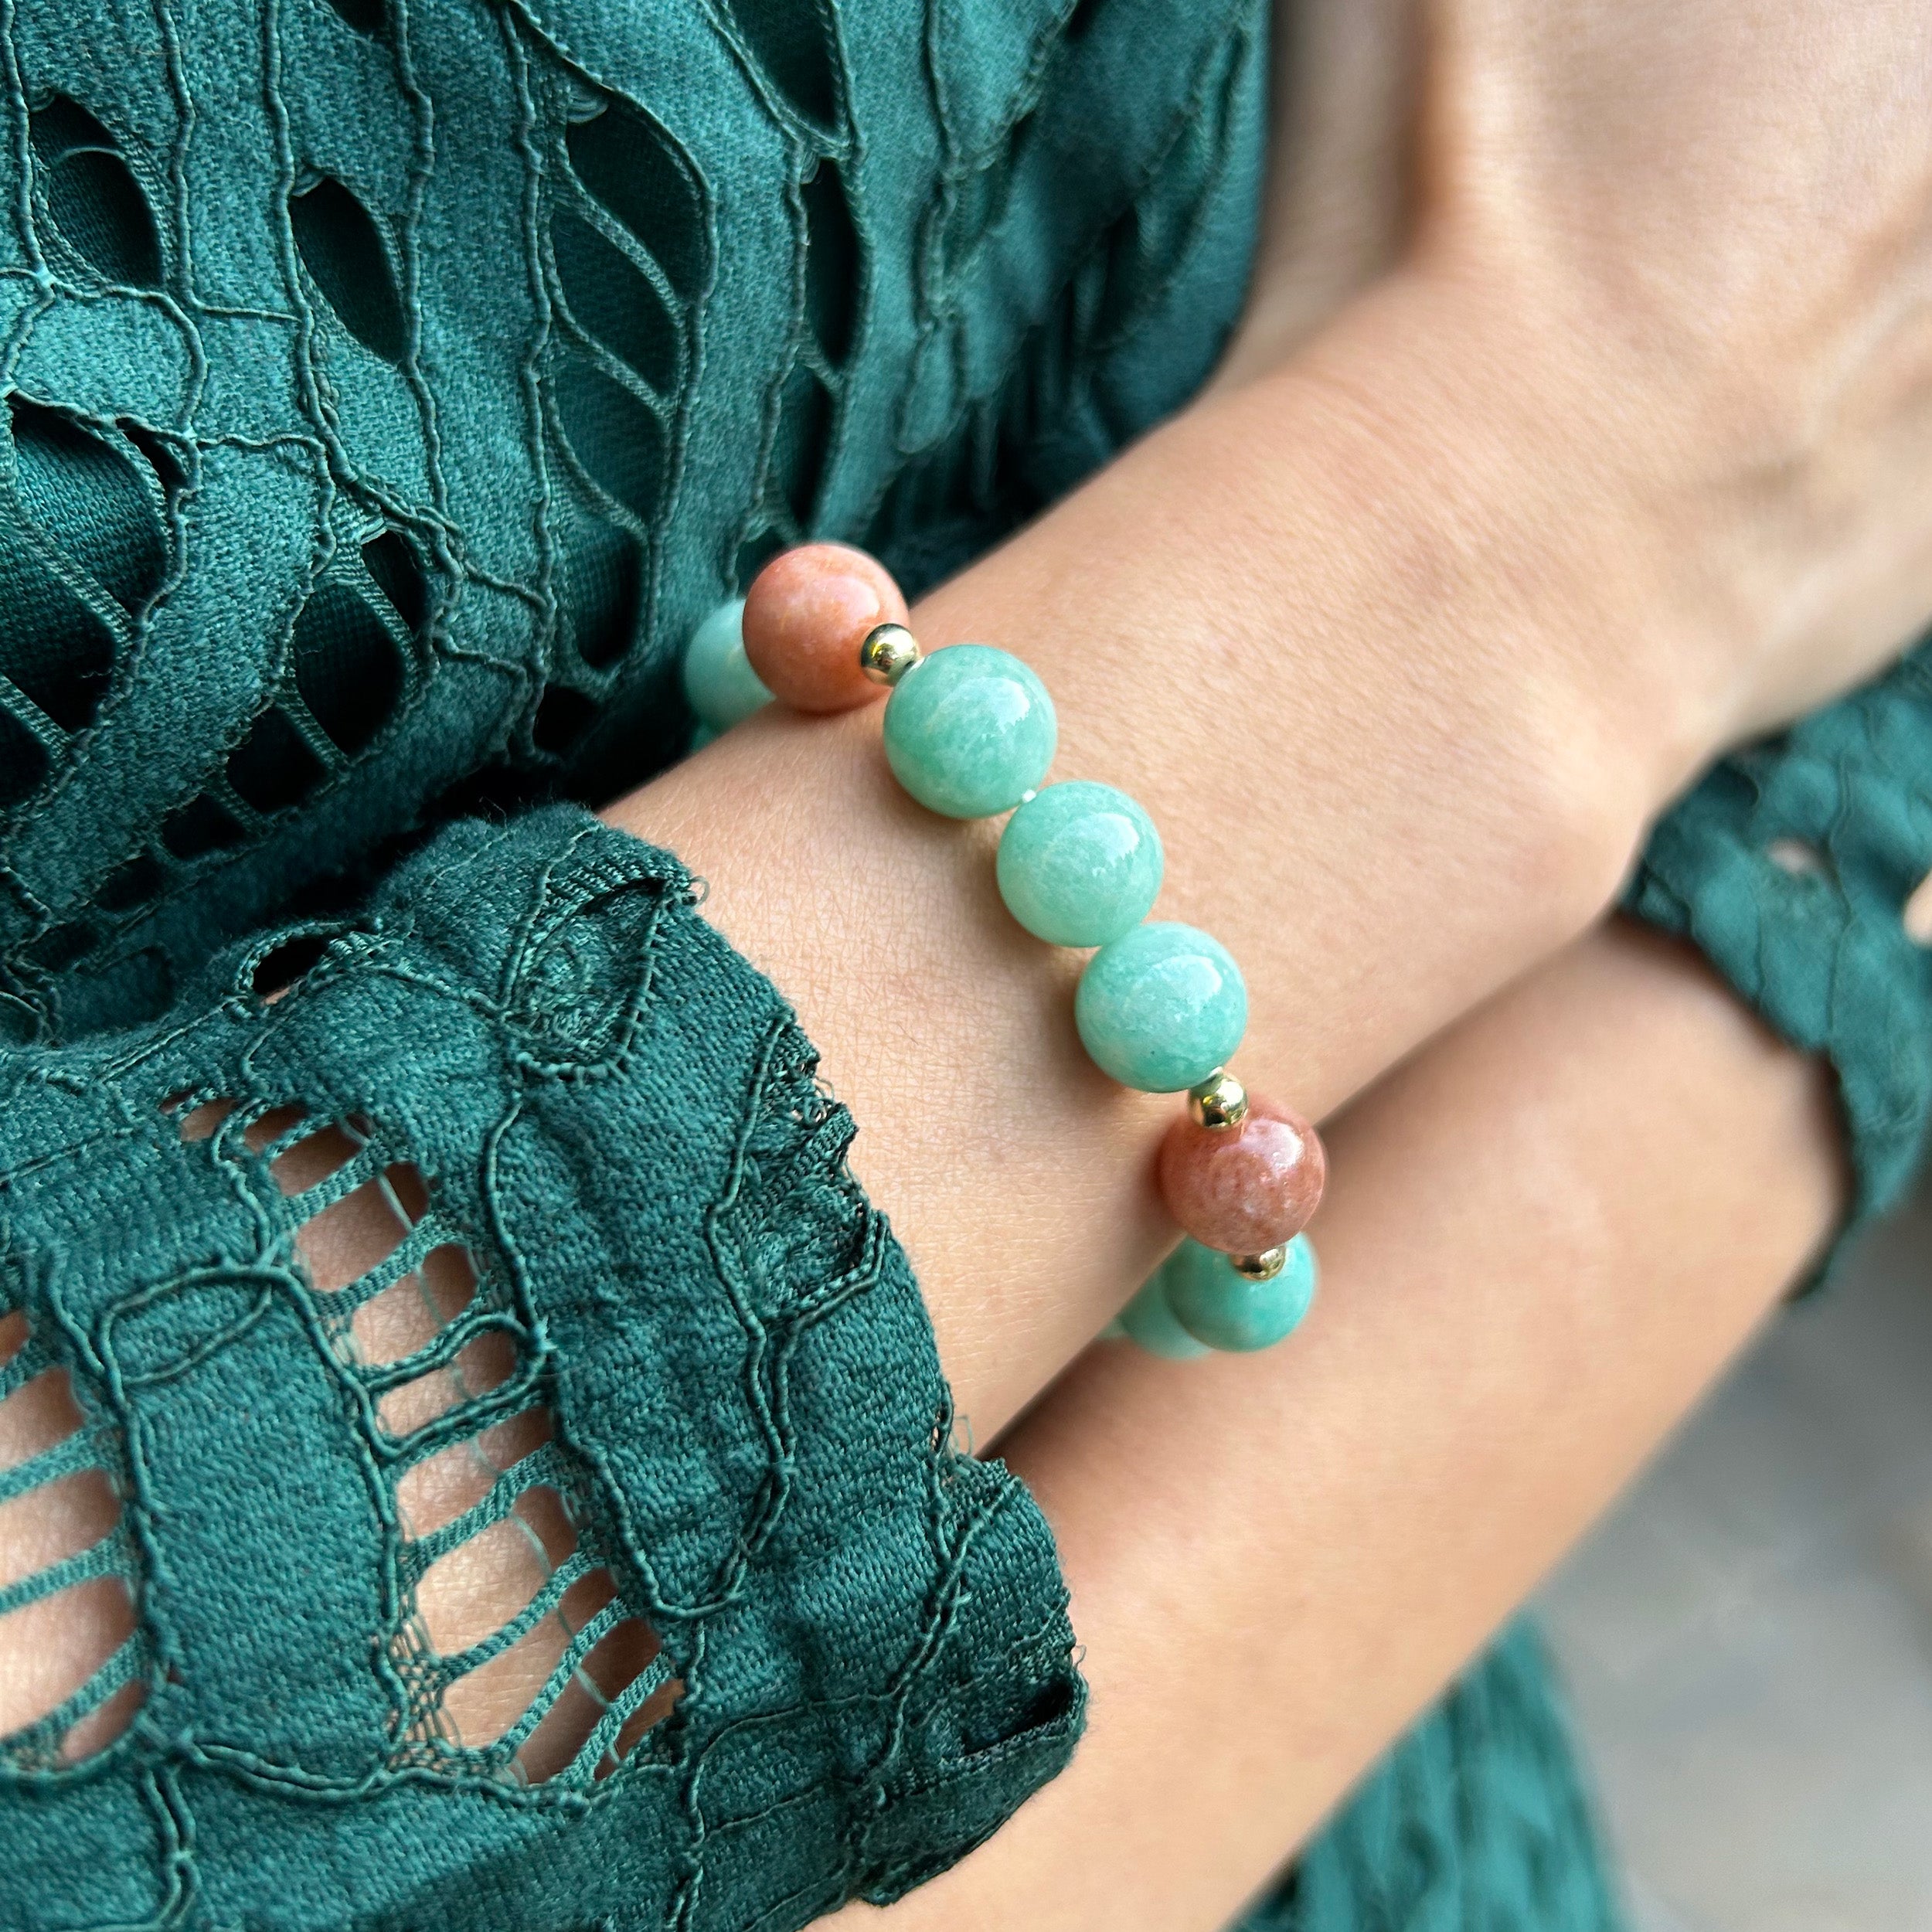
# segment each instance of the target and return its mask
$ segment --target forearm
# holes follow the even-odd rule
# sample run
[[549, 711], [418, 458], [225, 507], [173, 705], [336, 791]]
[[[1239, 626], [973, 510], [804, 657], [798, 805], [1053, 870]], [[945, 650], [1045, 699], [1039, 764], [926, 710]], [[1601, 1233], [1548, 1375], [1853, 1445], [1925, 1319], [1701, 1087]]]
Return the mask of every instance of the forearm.
[[[1168, 880], [1156, 913], [1205, 926], [1242, 961], [1253, 999], [1243, 1076], [1318, 1117], [1458, 1013], [1572, 936], [1599, 912], [1682, 757], [1669, 723], [1641, 704], [1629, 613], [1645, 600], [1617, 529], [1476, 406], [1475, 370], [1440, 378], [1416, 310], [1364, 316], [1312, 372], [1221, 397], [1157, 434], [1032, 528], [928, 600], [914, 621], [930, 645], [973, 636], [1004, 643], [1033, 662], [1054, 692], [1063, 729], [1056, 776], [1103, 777], [1138, 796], [1162, 829]], [[1067, 1010], [1079, 960], [1030, 940], [1002, 912], [991, 878], [995, 827], [941, 821], [906, 802], [886, 774], [872, 712], [836, 721], [761, 716], [614, 810], [616, 821], [672, 847], [709, 883], [707, 914], [796, 1002], [832, 1084], [862, 1124], [854, 1162], [911, 1250], [960, 1401], [984, 1441], [1111, 1315], [1172, 1237], [1147, 1181], [1148, 1160], [1173, 1104], [1122, 1093], [1085, 1063]], [[1386, 384], [1375, 413], [1352, 400], [1377, 370]]]
[[1323, 1224], [1324, 1290], [1294, 1347], [1276, 1355], [1167, 1365], [1121, 1347], [1097, 1349], [1012, 1437], [1005, 1452], [1040, 1495], [1060, 1537], [1094, 1696], [1090, 1733], [1073, 1767], [965, 1866], [894, 1909], [901, 1932], [1026, 1924], [1209, 1932], [1232, 1912], [1518, 1603], [1696, 1398], [1798, 1271], [1833, 1219], [1840, 1185], [1832, 1105], [1818, 1069], [1773, 1043], [1689, 955], [1634, 930], [1611, 928], [1511, 992], [1362, 1101], [1335, 1129], [1336, 1184]]
[[[1270, 383], [1204, 406], [1149, 440], [1040, 523], [928, 600], [917, 620], [932, 644], [975, 634], [1006, 642], [1037, 665], [1059, 699], [1064, 735], [1056, 775], [1102, 777], [1137, 794], [1162, 827], [1170, 881], [1158, 910], [1213, 930], [1245, 964], [1253, 999], [1243, 1076], [1318, 1115], [1585, 923], [1612, 889], [1658, 784], [1657, 750], [1633, 730], [1604, 573], [1577, 573], [1576, 531], [1533, 469], [1522, 476], [1473, 427], [1454, 469], [1430, 459], [1464, 400], [1362, 338], [1348, 351], [1413, 396], [1399, 440], [1351, 404], [1334, 376]], [[992, 882], [993, 827], [944, 821], [909, 804], [884, 769], [876, 712], [838, 721], [759, 717], [613, 809], [617, 823], [675, 849], [709, 884], [708, 917], [791, 998], [860, 1127], [854, 1163], [912, 1253], [965, 1425], [985, 1444], [1106, 1323], [1173, 1240], [1148, 1169], [1174, 1102], [1128, 1093], [1100, 1077], [1080, 1050], [1068, 1009], [1078, 957], [1032, 941], [1004, 913]], [[0, 1524], [0, 1569], [18, 1539], [53, 1522], [73, 1548], [84, 1532], [64, 1498], [24, 1498]], [[37, 1693], [9, 1696], [0, 1658], [0, 1716], [45, 1702]], [[78, 1617], [62, 1624], [60, 1641], [94, 1645]]]

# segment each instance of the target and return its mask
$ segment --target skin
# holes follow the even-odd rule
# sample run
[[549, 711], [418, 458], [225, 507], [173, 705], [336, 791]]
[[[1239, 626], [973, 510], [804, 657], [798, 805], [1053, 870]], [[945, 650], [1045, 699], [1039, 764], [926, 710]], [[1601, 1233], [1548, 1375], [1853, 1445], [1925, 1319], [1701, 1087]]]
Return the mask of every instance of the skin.
[[[960, 1406], [982, 1443], [1036, 1403], [1010, 1445], [1062, 1539], [1095, 1692], [1094, 1730], [1074, 1770], [957, 1873], [894, 1909], [910, 1924], [1216, 1924], [1493, 1627], [1723, 1363], [1828, 1224], [1838, 1189], [1828, 1111], [1817, 1073], [1770, 1045], [1682, 957], [1594, 927], [1653, 815], [1723, 744], [1837, 691], [1883, 661], [1932, 604], [1932, 28], [1917, 5], [1791, 0], [1752, 11], [1587, 5], [1562, 12], [1495, 1], [1325, 15], [1375, 112], [1369, 205], [1322, 220], [1321, 164], [1284, 155], [1250, 321], [1210, 395], [913, 614], [928, 645], [977, 635], [1018, 648], [1053, 689], [1064, 726], [1058, 771], [1131, 789], [1162, 824], [1170, 873], [1158, 913], [1209, 926], [1245, 963], [1254, 1012], [1241, 1070], [1314, 1115], [1329, 1114], [1435, 1039], [1337, 1128], [1335, 1198], [1317, 1226], [1328, 1282], [1311, 1330], [1280, 1357], [1179, 1370], [1086, 1346], [1170, 1241], [1147, 1174], [1171, 1104], [1113, 1090], [1080, 1056], [1066, 1013], [1074, 968], [1006, 921], [990, 884], [991, 829], [936, 821], [900, 798], [882, 771], [875, 710], [833, 722], [760, 716], [612, 810], [615, 821], [675, 849], [710, 883], [709, 916], [790, 994], [862, 1128], [855, 1162], [913, 1253]], [[24, 1642], [0, 1637], [0, 1725], [44, 1707], [53, 1657], [100, 1641], [97, 1614], [79, 1604]], [[1323, 236], [1326, 301], [1365, 274], [1377, 279], [1318, 329], [1294, 270]], [[451, 1578], [442, 1614], [486, 1617], [504, 1587], [498, 1573]]]
[[[1071, 1767], [978, 1853], [883, 1914], [898, 1932], [977, 1932], [1017, 1924], [1128, 1932], [1209, 1932], [1226, 1922], [1517, 1604], [1724, 1367], [1802, 1268], [1838, 1210], [1842, 1188], [1828, 1080], [1753, 1023], [1694, 958], [1653, 935], [1618, 924], [1580, 941], [1359, 1101], [1332, 1131], [1336, 1178], [1318, 1226], [1324, 1273], [1315, 1309], [1289, 1345], [1260, 1355], [1165, 1363], [1118, 1343], [1094, 1348], [1002, 1447], [1042, 1502], [1058, 1538], [1091, 1693], [1090, 1730]], [[859, 1932], [881, 1915], [854, 1906], [833, 1922]]]

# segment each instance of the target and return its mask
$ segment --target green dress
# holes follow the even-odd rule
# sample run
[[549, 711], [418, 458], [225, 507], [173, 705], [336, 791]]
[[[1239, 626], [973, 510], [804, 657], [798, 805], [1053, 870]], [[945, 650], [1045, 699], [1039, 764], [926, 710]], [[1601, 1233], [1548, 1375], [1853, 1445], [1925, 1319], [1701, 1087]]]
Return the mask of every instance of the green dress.
[[[851, 1133], [782, 997], [703, 924], [677, 861], [597, 826], [576, 807], [648, 777], [689, 742], [676, 658], [692, 625], [776, 548], [811, 532], [863, 542], [917, 589], [968, 559], [1188, 397], [1240, 307], [1265, 141], [1266, 6], [1233, 0], [0, 0], [0, 1307], [26, 1319], [0, 1394], [64, 1368], [84, 1427], [0, 1481], [0, 1500], [87, 1467], [112, 1480], [121, 1519], [98, 1546], [0, 1590], [0, 1613], [74, 1586], [125, 1590], [129, 1635], [56, 1712], [0, 1743], [0, 1932], [136, 1927], [785, 1928], [856, 1896], [889, 1900], [969, 1849], [1067, 1760], [1084, 1699], [1046, 1526], [1005, 1470], [957, 1453], [930, 1335], [904, 1257], [844, 1165]], [[1926, 967], [1898, 908], [1932, 857], [1926, 674], [1916, 665], [1716, 774], [1665, 828], [1633, 890], [1639, 910], [1693, 934], [1777, 1025], [1839, 1067], [1866, 1208], [1894, 1192], [1920, 1155], [1932, 1080]], [[1613, 1916], [1534, 1642], [1519, 1632], [1481, 1663], [1365, 1785], [1255, 1920], [1305, 1932], [1607, 1927]], [[427, 1567], [543, 1493], [570, 1527], [529, 1610], [451, 1655], [430, 1641], [413, 1595]], [[466, 1741], [454, 1693], [556, 1611], [571, 1632], [547, 1685], [507, 1733]], [[297, 1231], [354, 1189], [381, 1189], [403, 1231], [352, 1282], [325, 1291], [300, 1265]], [[368, 1359], [355, 1308], [435, 1270], [442, 1255], [471, 1286], [403, 1361]], [[485, 1474], [462, 1508], [430, 1524], [411, 1499], [413, 1471], [454, 1454]], [[560, 1769], [536, 1777], [524, 1747], [570, 1697], [594, 1713]], [[68, 1733], [117, 1696], [140, 1707], [115, 1743], [77, 1761]], [[614, 1675], [604, 1646], [645, 1629], [655, 1654]]]

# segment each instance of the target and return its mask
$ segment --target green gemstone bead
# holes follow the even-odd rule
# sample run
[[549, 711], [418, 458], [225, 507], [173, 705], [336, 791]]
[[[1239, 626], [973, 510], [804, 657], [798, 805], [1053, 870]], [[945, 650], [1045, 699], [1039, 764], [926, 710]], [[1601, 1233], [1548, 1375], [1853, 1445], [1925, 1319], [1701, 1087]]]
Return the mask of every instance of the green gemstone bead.
[[743, 598], [719, 605], [697, 628], [687, 647], [682, 671], [685, 693], [700, 722], [714, 733], [721, 733], [771, 701], [772, 694], [750, 666], [745, 653], [742, 635]]
[[1125, 1086], [1158, 1093], [1182, 1090], [1200, 1082], [1231, 1059], [1245, 1032], [1248, 1003], [1244, 981], [1232, 955], [1213, 938], [1189, 926], [1173, 922], [1151, 922], [1138, 927], [1097, 953], [1085, 968], [1076, 996], [1075, 1019], [1082, 1042], [1097, 1066]]
[[909, 794], [934, 811], [957, 818], [982, 818], [1009, 810], [1043, 780], [1056, 750], [1057, 723], [1050, 698], [1036, 673], [1015, 657], [992, 647], [968, 643], [936, 650], [899, 680], [886, 706], [883, 727], [885, 753], [893, 774]]
[[1164, 860], [1158, 835], [1146, 811], [1127, 794], [1104, 784], [1075, 780], [1049, 786], [1015, 811], [1002, 832], [995, 866], [998, 887], [1009, 910], [1026, 930], [1052, 944], [1076, 947], [1100, 947], [1121, 937], [1145, 919], [1161, 889]]
[[1150, 1278], [1117, 1319], [1121, 1333], [1148, 1352], [1163, 1359], [1177, 1360], [1197, 1359], [1210, 1352], [1207, 1346], [1182, 1328], [1169, 1306], [1164, 1285], [1164, 1269]]
[[1314, 1249], [1304, 1234], [1290, 1241], [1281, 1271], [1267, 1281], [1251, 1282], [1236, 1271], [1226, 1257], [1188, 1238], [1155, 1277], [1163, 1288], [1168, 1308], [1177, 1325], [1202, 1344], [1225, 1352], [1252, 1352], [1268, 1348], [1291, 1334], [1306, 1317], [1315, 1295], [1318, 1270]]

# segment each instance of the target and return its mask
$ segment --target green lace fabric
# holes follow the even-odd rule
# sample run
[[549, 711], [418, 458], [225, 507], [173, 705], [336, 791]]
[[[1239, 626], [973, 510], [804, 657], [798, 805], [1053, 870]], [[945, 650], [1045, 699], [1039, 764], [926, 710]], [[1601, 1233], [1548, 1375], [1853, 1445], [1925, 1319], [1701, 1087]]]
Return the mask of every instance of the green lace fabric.
[[813, 530], [862, 538], [917, 585], [968, 556], [1179, 401], [1206, 372], [1240, 297], [1252, 230], [1265, 66], [1260, 0], [92, 0], [1, 8], [0, 364], [11, 426], [1, 527], [9, 607], [0, 621], [0, 982], [20, 1031], [67, 1038], [158, 1013], [218, 937], [367, 888], [403, 838], [466, 809], [610, 791], [661, 767], [689, 739], [675, 661], [689, 630], [774, 549]]
[[[401, 867], [357, 923], [326, 934], [318, 959], [272, 1006], [253, 992], [262, 944], [247, 941], [219, 961], [180, 1017], [10, 1057], [0, 1084], [9, 1178], [6, 1298], [27, 1311], [31, 1335], [0, 1386], [63, 1365], [78, 1389], [86, 1426], [2, 1480], [0, 1495], [83, 1466], [107, 1469], [124, 1503], [121, 1526], [97, 1545], [0, 1594], [2, 1608], [102, 1575], [131, 1581], [142, 1614], [126, 1641], [63, 1708], [1, 1747], [0, 1919], [13, 1926], [794, 1926], [855, 1894], [887, 1900], [974, 1844], [1069, 1754], [1083, 1702], [1049, 1539], [1029, 1499], [999, 1465], [956, 1454], [929, 1328], [904, 1256], [844, 1168], [852, 1123], [814, 1084], [812, 1053], [784, 1002], [695, 913], [676, 862], [560, 806], [498, 828], [468, 821]], [[423, 1577], [547, 1490], [573, 1532], [527, 1605], [447, 1655], [414, 1613]], [[507, 1654], [592, 1577], [604, 1582], [529, 1709], [500, 1737], [467, 1747], [450, 1720], [453, 1689]], [[357, 1190], [380, 1185], [406, 1206], [393, 1245], [325, 1292], [299, 1260], [298, 1233]], [[358, 1347], [357, 1311], [457, 1250], [468, 1299], [398, 1359]], [[61, 1740], [87, 1708], [137, 1680], [148, 1690], [138, 1723], [97, 1759], [64, 1765]], [[574, 1681], [598, 1694], [596, 1719], [550, 1775], [526, 1777], [522, 1753]], [[468, 1506], [426, 1522], [412, 1477], [453, 1451], [490, 1474]], [[594, 1667], [600, 1648], [641, 1621], [655, 1651], [621, 1683]], [[506, 1463], [493, 1446], [535, 1410], [543, 1440]]]
[[[0, 0], [0, 1298], [27, 1333], [0, 1391], [64, 1370], [84, 1426], [0, 1481], [0, 1501], [91, 1468], [112, 1481], [121, 1522], [96, 1549], [7, 1587], [0, 1614], [80, 1588], [124, 1593], [128, 1639], [66, 1704], [0, 1747], [0, 1927], [787, 1927], [854, 1893], [885, 1899], [960, 1854], [1064, 1761], [1080, 1718], [1062, 1595], [1039, 1518], [999, 1470], [954, 1454], [932, 1343], [903, 1259], [842, 1165], [850, 1122], [820, 1093], [783, 1001], [702, 926], [677, 866], [545, 801], [604, 797], [658, 770], [689, 740], [675, 663], [689, 630], [777, 547], [810, 533], [864, 542], [917, 588], [974, 555], [1184, 400], [1209, 369], [1243, 291], [1266, 134], [1265, 0]], [[1899, 930], [1901, 895], [1927, 861], [1923, 673], [1912, 668], [1717, 778], [1665, 829], [1638, 889], [1643, 911], [1692, 930], [1778, 1025], [1835, 1056], [1872, 1202], [1917, 1159], [1932, 1080], [1923, 961]], [[1534, 1654], [1513, 1647], [1478, 1668], [1308, 1854], [1271, 1925], [1596, 1924], [1539, 1907], [1604, 1892]], [[543, 1493], [571, 1529], [529, 1611], [444, 1655], [415, 1611], [423, 1573]], [[506, 1733], [466, 1745], [453, 1703], [587, 1579], [601, 1584], [546, 1687]], [[326, 1291], [300, 1264], [296, 1233], [352, 1190], [379, 1187], [407, 1231], [393, 1251]], [[366, 1359], [353, 1313], [444, 1256], [471, 1287], [414, 1358]], [[486, 1481], [462, 1513], [427, 1526], [403, 1501], [412, 1468], [466, 1444]], [[588, 1698], [595, 1720], [560, 1770], [529, 1771], [550, 1713]], [[130, 1723], [91, 1757], [70, 1750], [96, 1711], [141, 1696]], [[597, 1659], [642, 1628], [650, 1659], [620, 1682]], [[539, 1410], [548, 1438], [495, 1461], [488, 1443]], [[325, 1137], [342, 1160], [289, 1192], [282, 1183]], [[463, 1399], [425, 1418], [409, 1392], [440, 1376]]]
[[1638, 914], [1696, 942], [1781, 1036], [1821, 1057], [1835, 1070], [1855, 1190], [1846, 1236], [1896, 1202], [1923, 1165], [1932, 1104], [1932, 951], [1905, 917], [1907, 901], [1932, 871], [1932, 642], [1923, 642], [1883, 680], [1719, 765], [1658, 829], [1629, 893]]

